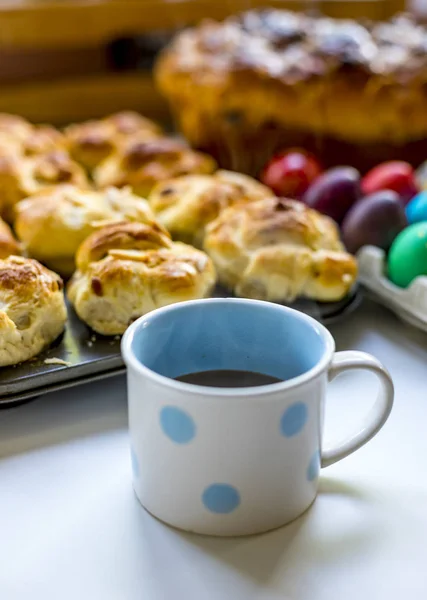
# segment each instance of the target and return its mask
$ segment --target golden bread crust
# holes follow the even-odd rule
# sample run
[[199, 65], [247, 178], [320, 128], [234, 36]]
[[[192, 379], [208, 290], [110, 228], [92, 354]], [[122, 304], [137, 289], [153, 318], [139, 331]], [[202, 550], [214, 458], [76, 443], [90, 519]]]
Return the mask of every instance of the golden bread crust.
[[0, 156], [6, 156], [6, 157], [11, 155], [15, 156], [19, 156], [22, 152], [22, 142], [17, 138], [11, 134], [7, 132], [2, 131], [0, 127]]
[[237, 173], [220, 170], [212, 175], [186, 175], [159, 183], [153, 190], [148, 199], [151, 207], [159, 220], [168, 230], [174, 239], [190, 243], [198, 247], [202, 246], [206, 225], [212, 221], [227, 207], [242, 202], [251, 202], [273, 195], [270, 189], [250, 177]]
[[15, 216], [15, 205], [25, 198], [49, 187], [65, 183], [70, 183], [82, 188], [88, 188], [89, 184], [86, 176], [82, 168], [70, 158], [66, 152], [58, 150], [49, 153], [28, 157], [13, 155], [5, 156], [0, 154], [0, 212], [8, 222], [12, 222]]
[[0, 259], [4, 259], [11, 255], [20, 255], [22, 251], [21, 247], [17, 240], [14, 237], [12, 231], [8, 225], [0, 218]]
[[23, 242], [28, 254], [64, 276], [70, 276], [74, 270], [74, 256], [80, 244], [93, 232], [109, 223], [125, 221], [134, 221], [154, 225], [155, 219], [147, 201], [135, 195], [127, 188], [122, 189], [108, 188], [102, 191], [82, 190], [75, 186], [64, 184], [41, 191], [17, 204], [15, 226], [19, 239]]
[[23, 141], [31, 134], [33, 130], [33, 126], [25, 119], [17, 115], [10, 114], [6, 113], [0, 113], [0, 133], [8, 134], [14, 138]]
[[91, 172], [99, 164], [119, 148], [124, 141], [136, 135], [147, 140], [161, 136], [163, 132], [160, 126], [152, 121], [132, 111], [124, 111], [111, 115], [105, 119], [88, 121], [83, 123], [70, 125], [65, 131], [67, 146], [73, 158]]
[[357, 275], [356, 259], [344, 250], [336, 224], [330, 219], [296, 201], [278, 198], [269, 198], [257, 202], [228, 208], [213, 222], [207, 227], [204, 248], [211, 257], [217, 270], [219, 281], [239, 296], [282, 302], [289, 302], [300, 296], [322, 301], [332, 301], [341, 299], [348, 293]]
[[146, 197], [157, 183], [181, 175], [194, 173], [203, 174], [210, 174], [215, 170], [216, 166], [215, 162], [211, 157], [191, 149], [183, 142], [174, 138], [164, 137], [148, 140], [135, 137], [121, 146], [112, 156], [108, 158], [95, 169], [93, 176], [95, 185], [100, 188], [110, 186], [121, 187], [129, 185], [136, 194]]
[[67, 316], [63, 292], [63, 286], [61, 278], [41, 265], [37, 261], [16, 256], [11, 256], [5, 259], [0, 260], [0, 337], [2, 341], [0, 349], [0, 366], [12, 365], [29, 359], [35, 356], [56, 339], [64, 329]]
[[[276, 149], [292, 145], [294, 140], [320, 149], [329, 148], [335, 150], [338, 142], [361, 146], [378, 145], [377, 151], [386, 152], [381, 146], [388, 145], [403, 153], [405, 144], [427, 138], [427, 114], [424, 108], [427, 101], [427, 30], [408, 16], [401, 15], [388, 22], [364, 24], [353, 21], [310, 16], [284, 11], [266, 9], [230, 17], [223, 22], [205, 21], [195, 28], [180, 33], [160, 57], [155, 71], [159, 87], [168, 99], [184, 134], [193, 146], [212, 152], [223, 166], [256, 174]], [[343, 165], [344, 156], [333, 157]]]
[[0, 113], [0, 153], [9, 153], [25, 156], [32, 156], [47, 153], [56, 150], [63, 150], [65, 147], [65, 139], [62, 133], [50, 125], [34, 125], [19, 116], [5, 113]]
[[68, 284], [68, 296], [80, 318], [97, 332], [106, 335], [122, 334], [133, 320], [146, 313], [162, 306], [181, 301], [205, 297], [209, 295], [215, 283], [215, 273], [212, 262], [205, 253], [184, 244], [172, 242], [168, 236], [158, 228], [138, 223], [121, 223], [108, 226], [88, 237], [79, 248], [76, 259], [78, 269]]
[[22, 144], [22, 153], [26, 156], [33, 156], [41, 154], [47, 154], [56, 150], [65, 150], [65, 136], [58, 130], [50, 125], [41, 125], [39, 126], [34, 126], [31, 131]]

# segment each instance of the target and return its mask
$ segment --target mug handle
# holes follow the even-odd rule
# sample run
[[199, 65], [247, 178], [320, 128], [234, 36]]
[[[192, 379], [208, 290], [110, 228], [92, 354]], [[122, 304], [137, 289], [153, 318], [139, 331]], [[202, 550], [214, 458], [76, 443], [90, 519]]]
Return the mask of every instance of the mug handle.
[[334, 447], [322, 450], [321, 457], [321, 468], [329, 466], [342, 459], [359, 449], [377, 434], [389, 417], [394, 402], [394, 386], [390, 375], [385, 367], [374, 357], [367, 353], [356, 351], [345, 351], [335, 353], [328, 371], [329, 382], [344, 371], [361, 369], [373, 372], [380, 379], [380, 390], [374, 406], [362, 422], [358, 430], [351, 436]]

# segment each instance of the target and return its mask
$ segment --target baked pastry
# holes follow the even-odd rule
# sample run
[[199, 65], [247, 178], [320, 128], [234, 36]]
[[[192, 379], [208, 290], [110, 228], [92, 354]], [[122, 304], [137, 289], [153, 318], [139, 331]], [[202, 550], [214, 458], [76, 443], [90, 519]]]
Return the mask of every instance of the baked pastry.
[[62, 280], [58, 275], [48, 270], [35, 260], [14, 256], [0, 260], [0, 366], [12, 365], [29, 359], [40, 353], [43, 349], [54, 341], [64, 330], [67, 314], [64, 300]]
[[0, 130], [0, 156], [5, 156], [16, 155], [18, 156], [22, 154], [22, 141], [11, 134]]
[[215, 274], [212, 262], [205, 253], [181, 243], [175, 243], [157, 227], [136, 223], [122, 223], [109, 226], [89, 236], [80, 247], [76, 256], [77, 269], [68, 286], [68, 296], [80, 318], [97, 332], [106, 335], [122, 334], [130, 323], [142, 315], [156, 308], [181, 301], [205, 297], [209, 295], [215, 283]]
[[250, 202], [274, 195], [270, 189], [248, 176], [228, 171], [220, 170], [212, 175], [186, 175], [157, 184], [149, 196], [149, 204], [160, 221], [168, 230], [173, 238], [201, 247], [206, 225], [215, 219], [222, 210], [228, 206], [243, 202]]
[[54, 150], [64, 149], [65, 145], [65, 139], [62, 133], [50, 125], [34, 125], [19, 116], [5, 113], [0, 113], [0, 153], [8, 152], [28, 156], [50, 152]]
[[357, 264], [355, 258], [346, 252], [340, 240], [337, 226], [331, 219], [297, 201], [280, 198], [269, 198], [257, 202], [231, 207], [222, 212], [218, 218], [208, 226], [204, 244], [205, 251], [211, 256], [218, 274], [219, 281], [238, 296], [281, 302], [289, 302], [300, 296], [321, 301], [334, 301], [342, 299], [349, 291], [355, 281], [357, 273]]
[[123, 141], [137, 134], [142, 139], [150, 139], [161, 136], [163, 132], [159, 125], [135, 112], [123, 111], [112, 115], [102, 120], [93, 120], [71, 125], [65, 129], [65, 133], [67, 141], [67, 146], [73, 158], [91, 172], [97, 165], [113, 153]]
[[50, 125], [40, 125], [38, 126], [33, 126], [31, 131], [22, 142], [22, 152], [24, 156], [34, 156], [40, 154], [44, 154], [52, 152], [56, 150], [65, 150], [65, 136], [58, 130]]
[[16, 208], [15, 231], [30, 255], [62, 275], [69, 276], [74, 270], [74, 256], [81, 242], [94, 231], [111, 222], [134, 221], [149, 224], [154, 224], [154, 216], [146, 200], [132, 194], [128, 188], [121, 189], [109, 188], [103, 191], [82, 190], [69, 184], [64, 184], [41, 191], [19, 203]]
[[365, 170], [384, 160], [403, 159], [419, 165], [427, 155], [427, 85], [427, 29], [406, 15], [400, 15], [387, 22], [360, 23], [350, 20], [336, 20], [325, 17], [313, 17], [286, 11], [263, 9], [229, 17], [223, 23], [205, 21], [195, 28], [180, 33], [160, 57], [156, 71], [158, 85], [169, 101], [182, 131], [192, 145], [215, 156], [222, 167], [256, 175], [275, 151], [292, 146], [304, 146], [320, 156], [324, 165], [349, 164]]
[[191, 150], [183, 141], [168, 137], [163, 137], [147, 141], [139, 138], [134, 138], [121, 146], [114, 155], [108, 158], [95, 169], [93, 177], [96, 186], [102, 188], [110, 186], [121, 187], [129, 185], [137, 195], [147, 196], [156, 183], [181, 175], [194, 173], [205, 174], [213, 173], [217, 164], [210, 156]]
[[0, 134], [7, 134], [16, 139], [23, 141], [31, 134], [33, 130], [33, 126], [25, 119], [17, 115], [10, 114], [6, 113], [0, 113]]
[[21, 255], [21, 249], [20, 245], [16, 240], [13, 235], [12, 231], [8, 225], [0, 218], [0, 259], [3, 259], [11, 255]]
[[50, 186], [62, 183], [71, 183], [83, 188], [88, 187], [89, 183], [82, 168], [70, 158], [65, 151], [55, 151], [50, 153], [29, 157], [24, 157], [16, 155], [5, 155], [0, 153], [0, 214], [9, 222], [13, 221], [15, 206], [21, 200]]

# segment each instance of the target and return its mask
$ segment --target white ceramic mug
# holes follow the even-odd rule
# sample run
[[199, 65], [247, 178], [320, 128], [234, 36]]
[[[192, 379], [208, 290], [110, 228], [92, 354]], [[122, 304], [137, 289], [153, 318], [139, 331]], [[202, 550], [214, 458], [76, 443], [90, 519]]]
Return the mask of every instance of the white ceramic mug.
[[[365, 353], [352, 351], [335, 353], [333, 337], [321, 324], [303, 313], [271, 303], [240, 299], [212, 299], [179, 303], [148, 313], [131, 325], [123, 338], [122, 351], [128, 370], [129, 423], [135, 491], [142, 505], [157, 518], [178, 528], [198, 533], [224, 536], [253, 534], [282, 526], [296, 518], [308, 508], [316, 497], [319, 470], [349, 455], [371, 439], [385, 423], [392, 408], [394, 393], [391, 377], [377, 359]], [[328, 382], [344, 370], [365, 369], [374, 372], [380, 380], [380, 392], [371, 412], [360, 424], [355, 434], [335, 448], [322, 449], [325, 394]], [[184, 374], [218, 369], [255, 371], [282, 379], [279, 383], [247, 388], [219, 388], [194, 385], [173, 380]]]

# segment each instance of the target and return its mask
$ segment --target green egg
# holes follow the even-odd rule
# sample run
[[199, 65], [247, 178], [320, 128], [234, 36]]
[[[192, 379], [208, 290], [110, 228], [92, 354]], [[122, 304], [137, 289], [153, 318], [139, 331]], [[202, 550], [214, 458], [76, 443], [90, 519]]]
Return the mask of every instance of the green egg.
[[427, 222], [420, 222], [412, 225], [403, 230], [395, 239], [390, 249], [388, 257], [388, 276], [391, 281], [398, 286], [405, 288], [417, 277], [421, 275], [427, 275]]

